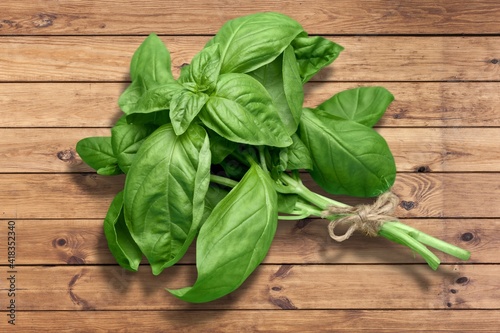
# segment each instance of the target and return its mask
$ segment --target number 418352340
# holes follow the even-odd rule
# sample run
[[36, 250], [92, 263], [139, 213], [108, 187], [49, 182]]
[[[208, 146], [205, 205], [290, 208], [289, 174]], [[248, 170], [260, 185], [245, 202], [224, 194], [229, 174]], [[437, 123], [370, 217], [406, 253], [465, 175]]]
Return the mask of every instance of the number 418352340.
[[7, 251], [9, 267], [10, 269], [14, 269], [15, 267], [16, 255], [16, 238], [15, 221], [8, 221], [8, 230]]

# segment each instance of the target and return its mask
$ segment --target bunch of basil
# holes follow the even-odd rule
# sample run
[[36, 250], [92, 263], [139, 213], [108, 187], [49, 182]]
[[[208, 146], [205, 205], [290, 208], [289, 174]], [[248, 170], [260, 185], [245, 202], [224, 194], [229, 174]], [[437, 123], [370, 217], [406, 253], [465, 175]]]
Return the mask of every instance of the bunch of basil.
[[313, 109], [303, 107], [304, 94], [303, 85], [321, 69], [335, 60], [344, 48], [322, 37], [310, 37], [297, 21], [277, 13], [260, 13], [229, 20], [181, 72], [177, 80], [172, 76], [170, 52], [156, 35], [150, 35], [135, 52], [130, 65], [131, 84], [118, 100], [124, 114], [111, 130], [111, 137], [92, 137], [81, 140], [76, 147], [81, 158], [101, 175], [126, 174], [125, 186], [112, 202], [104, 223], [104, 230], [111, 252], [122, 267], [136, 271], [144, 254], [156, 276], [179, 260], [196, 237], [196, 261], [198, 276], [194, 286], [169, 291], [180, 299], [191, 302], [207, 302], [228, 294], [240, 286], [265, 257], [273, 239], [279, 219], [300, 219], [311, 216], [321, 216], [323, 210], [332, 205], [346, 206], [338, 202], [308, 190], [300, 180], [298, 170], [307, 170], [318, 184], [329, 193], [368, 197], [380, 195], [393, 185], [396, 173], [394, 159], [384, 139], [371, 128], [380, 118], [394, 97], [383, 87], [365, 87], [340, 92]]

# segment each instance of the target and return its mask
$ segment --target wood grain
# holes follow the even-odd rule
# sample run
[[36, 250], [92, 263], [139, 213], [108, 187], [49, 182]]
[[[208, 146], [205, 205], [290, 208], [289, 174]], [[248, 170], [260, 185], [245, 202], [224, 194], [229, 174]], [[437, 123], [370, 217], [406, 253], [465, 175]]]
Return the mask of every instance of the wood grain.
[[[314, 79], [320, 81], [347, 81], [351, 82], [366, 81], [498, 81], [500, 77], [500, 63], [498, 59], [500, 52], [500, 37], [493, 36], [483, 37], [445, 37], [441, 36], [425, 37], [351, 37], [333, 36], [329, 38], [344, 46], [345, 50], [331, 67], [320, 72]], [[91, 82], [116, 81], [127, 81], [129, 64], [131, 57], [144, 38], [135, 36], [107, 36], [95, 37], [57, 36], [52, 38], [27, 36], [0, 38], [0, 82], [79, 81]], [[202, 47], [210, 37], [185, 36], [161, 37], [171, 52], [173, 75], [178, 76], [181, 65], [190, 62], [192, 58]]]
[[[379, 237], [375, 238], [366, 237], [357, 233], [343, 243], [338, 243], [330, 239], [327, 232], [328, 220], [308, 219], [297, 221], [279, 221], [278, 229], [270, 250], [264, 262], [268, 264], [407, 264], [424, 263], [423, 259], [401, 246]], [[62, 220], [16, 220], [16, 233], [20, 241], [17, 249], [19, 265], [63, 265], [70, 264], [103, 265], [117, 264], [108, 249], [106, 240], [103, 233], [103, 223], [101, 219], [85, 220], [60, 219]], [[496, 236], [500, 231], [500, 221], [493, 219], [405, 219], [403, 222], [433, 236], [471, 251], [473, 254], [468, 263], [482, 263], [499, 264], [498, 249], [500, 241]], [[194, 244], [180, 262], [182, 264], [195, 264], [195, 248]], [[443, 263], [457, 263], [457, 259], [440, 253], [436, 253]], [[0, 245], [0, 253], [7, 253], [7, 244], [3, 241]], [[7, 239], [7, 228], [0, 228], [0, 237]], [[0, 227], [6, 224], [8, 220], [0, 220]], [[142, 262], [147, 266], [147, 260]]]
[[[9, 219], [20, 219], [87, 218], [104, 218], [112, 199], [123, 187], [124, 178], [120, 176], [109, 177], [88, 173], [82, 174], [0, 174], [0, 218]], [[401, 202], [395, 213], [397, 217], [411, 217], [496, 218], [500, 217], [500, 206], [495, 204], [497, 198], [500, 194], [500, 173], [403, 173], [398, 175], [393, 190], [399, 197]], [[315, 191], [327, 195], [313, 183], [312, 179], [305, 175], [303, 184]], [[344, 197], [335, 197], [340, 200], [349, 204], [367, 203], [367, 200]]]
[[[467, 127], [471, 126], [490, 127], [500, 126], [500, 116], [498, 112], [500, 105], [498, 94], [500, 90], [500, 82], [483, 82], [479, 84], [472, 82], [378, 82], [350, 83], [336, 82], [312, 82], [305, 85], [305, 106], [314, 107], [341, 91], [359, 86], [381, 85], [388, 89], [395, 96], [395, 100], [390, 106], [378, 126], [389, 127], [420, 127], [424, 126], [439, 127]], [[128, 84], [128, 83], [0, 83], [0, 127], [111, 127], [121, 114], [117, 102], [120, 95]]]
[[310, 34], [425, 34], [448, 33], [460, 34], [469, 33], [498, 33], [498, 18], [500, 14], [500, 5], [494, 0], [473, 1], [453, 0], [427, 0], [415, 2], [373, 1], [358, 1], [342, 0], [336, 1], [334, 6], [327, 0], [283, 1], [276, 2], [234, 1], [187, 1], [170, 0], [167, 7], [160, 1], [148, 3], [146, 7], [142, 1], [119, 2], [115, 0], [97, 3], [89, 0], [79, 0], [68, 3], [56, 1], [33, 2], [29, 0], [15, 1], [6, 0], [0, 6], [0, 34], [6, 35], [61, 34], [93, 35], [106, 34], [147, 34], [153, 31], [162, 34], [214, 34], [225, 21], [243, 15], [264, 11], [278, 11], [288, 15], [299, 21]]
[[202, 304], [189, 304], [170, 296], [164, 288], [180, 288], [192, 284], [197, 277], [194, 265], [181, 265], [172, 267], [157, 276], [152, 276], [150, 270], [141, 266], [138, 272], [129, 272], [115, 266], [77, 266], [18, 266], [16, 277], [23, 287], [16, 296], [24, 310], [145, 310], [238, 309], [428, 309], [498, 309], [500, 290], [496, 288], [500, 267], [484, 265], [444, 265], [436, 272], [424, 265], [260, 265], [237, 291], [213, 302]]
[[26, 311], [21, 314], [19, 323], [13, 331], [26, 332], [37, 332], [51, 330], [67, 330], [73, 332], [85, 332], [91, 326], [94, 332], [130, 331], [132, 327], [139, 327], [143, 330], [154, 332], [160, 327], [168, 327], [171, 331], [188, 332], [264, 332], [268, 333], [299, 332], [305, 333], [318, 332], [350, 332], [397, 333], [446, 331], [451, 332], [466, 332], [477, 331], [480, 325], [480, 332], [496, 332], [500, 324], [497, 310], [468, 310], [464, 317], [464, 311], [434, 310], [312, 310], [291, 311], [271, 310], [237, 310], [229, 311], [197, 310], [175, 311], [73, 311], [69, 316], [67, 311]]
[[[500, 3], [496, 0], [425, 0], [415, 1], [369, 0], [239, 1], [218, 0], [196, 1], [57, 1], [4, 0], [0, 4], [0, 239], [6, 240], [8, 220], [16, 222], [16, 326], [8, 325], [7, 288], [0, 289], [0, 332], [106, 332], [110, 331], [251, 332], [497, 332], [500, 326], [499, 249], [500, 207], [499, 133], [500, 121]], [[343, 244], [333, 242], [325, 232], [328, 220], [281, 221], [271, 249], [264, 262], [239, 290], [213, 303], [192, 305], [174, 299], [163, 288], [187, 286], [196, 279], [194, 246], [180, 264], [155, 278], [145, 261], [138, 273], [126, 272], [115, 264], [103, 236], [102, 221], [114, 194], [123, 187], [123, 177], [101, 177], [89, 172], [74, 150], [75, 142], [85, 136], [105, 134], [120, 115], [116, 100], [129, 83], [128, 67], [132, 54], [148, 34], [156, 31], [171, 51], [175, 76], [227, 19], [255, 12], [273, 10], [283, 12], [298, 20], [310, 34], [324, 36], [346, 47], [338, 59], [306, 85], [306, 106], [315, 106], [339, 91], [357, 86], [380, 85], [389, 89], [396, 98], [377, 127], [394, 151], [399, 173], [393, 189], [401, 200], [395, 214], [408, 224], [473, 252], [466, 264], [438, 253], [444, 264], [435, 272], [408, 249], [380, 238], [368, 238], [356, 234]], [[6, 241], [0, 241], [0, 279], [5, 282], [8, 266]], [[373, 201], [339, 197], [351, 205]], [[303, 178], [306, 185], [322, 193], [308, 176]]]
[[[441, 172], [491, 172], [500, 171], [500, 131], [495, 128], [411, 128], [405, 129], [405, 136], [401, 137], [401, 128], [378, 128], [377, 130], [387, 141], [396, 161], [397, 170], [401, 172], [428, 172], [432, 171]], [[0, 172], [10, 173], [31, 172], [94, 172], [91, 168], [84, 163], [75, 151], [75, 147], [78, 141], [84, 138], [94, 136], [110, 136], [110, 130], [106, 128], [83, 128], [61, 129], [57, 128], [5, 129], [0, 129], [0, 157], [3, 161], [0, 167]]]

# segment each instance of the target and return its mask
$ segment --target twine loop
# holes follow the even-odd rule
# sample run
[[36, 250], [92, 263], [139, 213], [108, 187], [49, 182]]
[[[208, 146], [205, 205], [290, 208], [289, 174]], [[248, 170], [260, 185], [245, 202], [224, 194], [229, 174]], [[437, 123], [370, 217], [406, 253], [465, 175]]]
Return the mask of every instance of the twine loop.
[[[386, 221], [395, 221], [397, 219], [391, 215], [399, 203], [399, 198], [393, 193], [389, 191], [379, 196], [373, 204], [369, 205], [359, 205], [352, 207], [341, 207], [331, 206], [322, 212], [322, 218], [334, 215], [346, 215], [331, 221], [328, 227], [329, 234], [331, 238], [338, 242], [342, 242], [348, 239], [357, 229], [369, 236], [377, 236], [381, 226]], [[335, 234], [335, 228], [342, 224], [350, 224], [348, 230], [342, 235]]]

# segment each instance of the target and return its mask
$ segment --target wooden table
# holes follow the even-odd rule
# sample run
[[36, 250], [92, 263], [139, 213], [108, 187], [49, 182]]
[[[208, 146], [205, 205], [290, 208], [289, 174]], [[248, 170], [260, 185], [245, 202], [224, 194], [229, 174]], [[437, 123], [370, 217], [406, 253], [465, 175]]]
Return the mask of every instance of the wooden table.
[[[277, 1], [94, 1], [86, 0], [62, 1], [3, 0], [0, 7], [0, 331], [38, 332], [42, 331], [247, 332], [402, 332], [409, 331], [492, 332], [500, 330], [500, 129], [500, 3], [496, 0], [467, 1], [455, 0], [389, 1], [329, 0]], [[346, 47], [337, 61], [307, 85], [306, 106], [313, 106], [338, 91], [361, 85], [383, 85], [397, 97], [376, 129], [386, 138], [396, 158], [398, 174], [394, 190], [402, 201], [395, 214], [406, 223], [473, 252], [470, 260], [464, 263], [440, 254], [443, 264], [436, 273], [405, 248], [381, 239], [356, 236], [339, 245], [327, 236], [325, 220], [282, 221], [267, 259], [237, 292], [210, 304], [190, 305], [174, 299], [162, 288], [187, 286], [195, 279], [194, 254], [191, 250], [181, 264], [154, 278], [145, 263], [136, 274], [118, 268], [109, 252], [102, 231], [102, 221], [113, 196], [123, 184], [123, 177], [98, 177], [75, 153], [75, 143], [86, 136], [109, 135], [109, 128], [120, 114], [117, 99], [129, 82], [128, 67], [131, 56], [148, 33], [157, 32], [170, 49], [175, 74], [228, 19], [259, 11], [279, 11], [298, 20], [310, 34], [324, 35]], [[15, 232], [15, 260], [9, 263], [7, 243], [9, 232]], [[8, 323], [14, 313], [15, 326]]]

